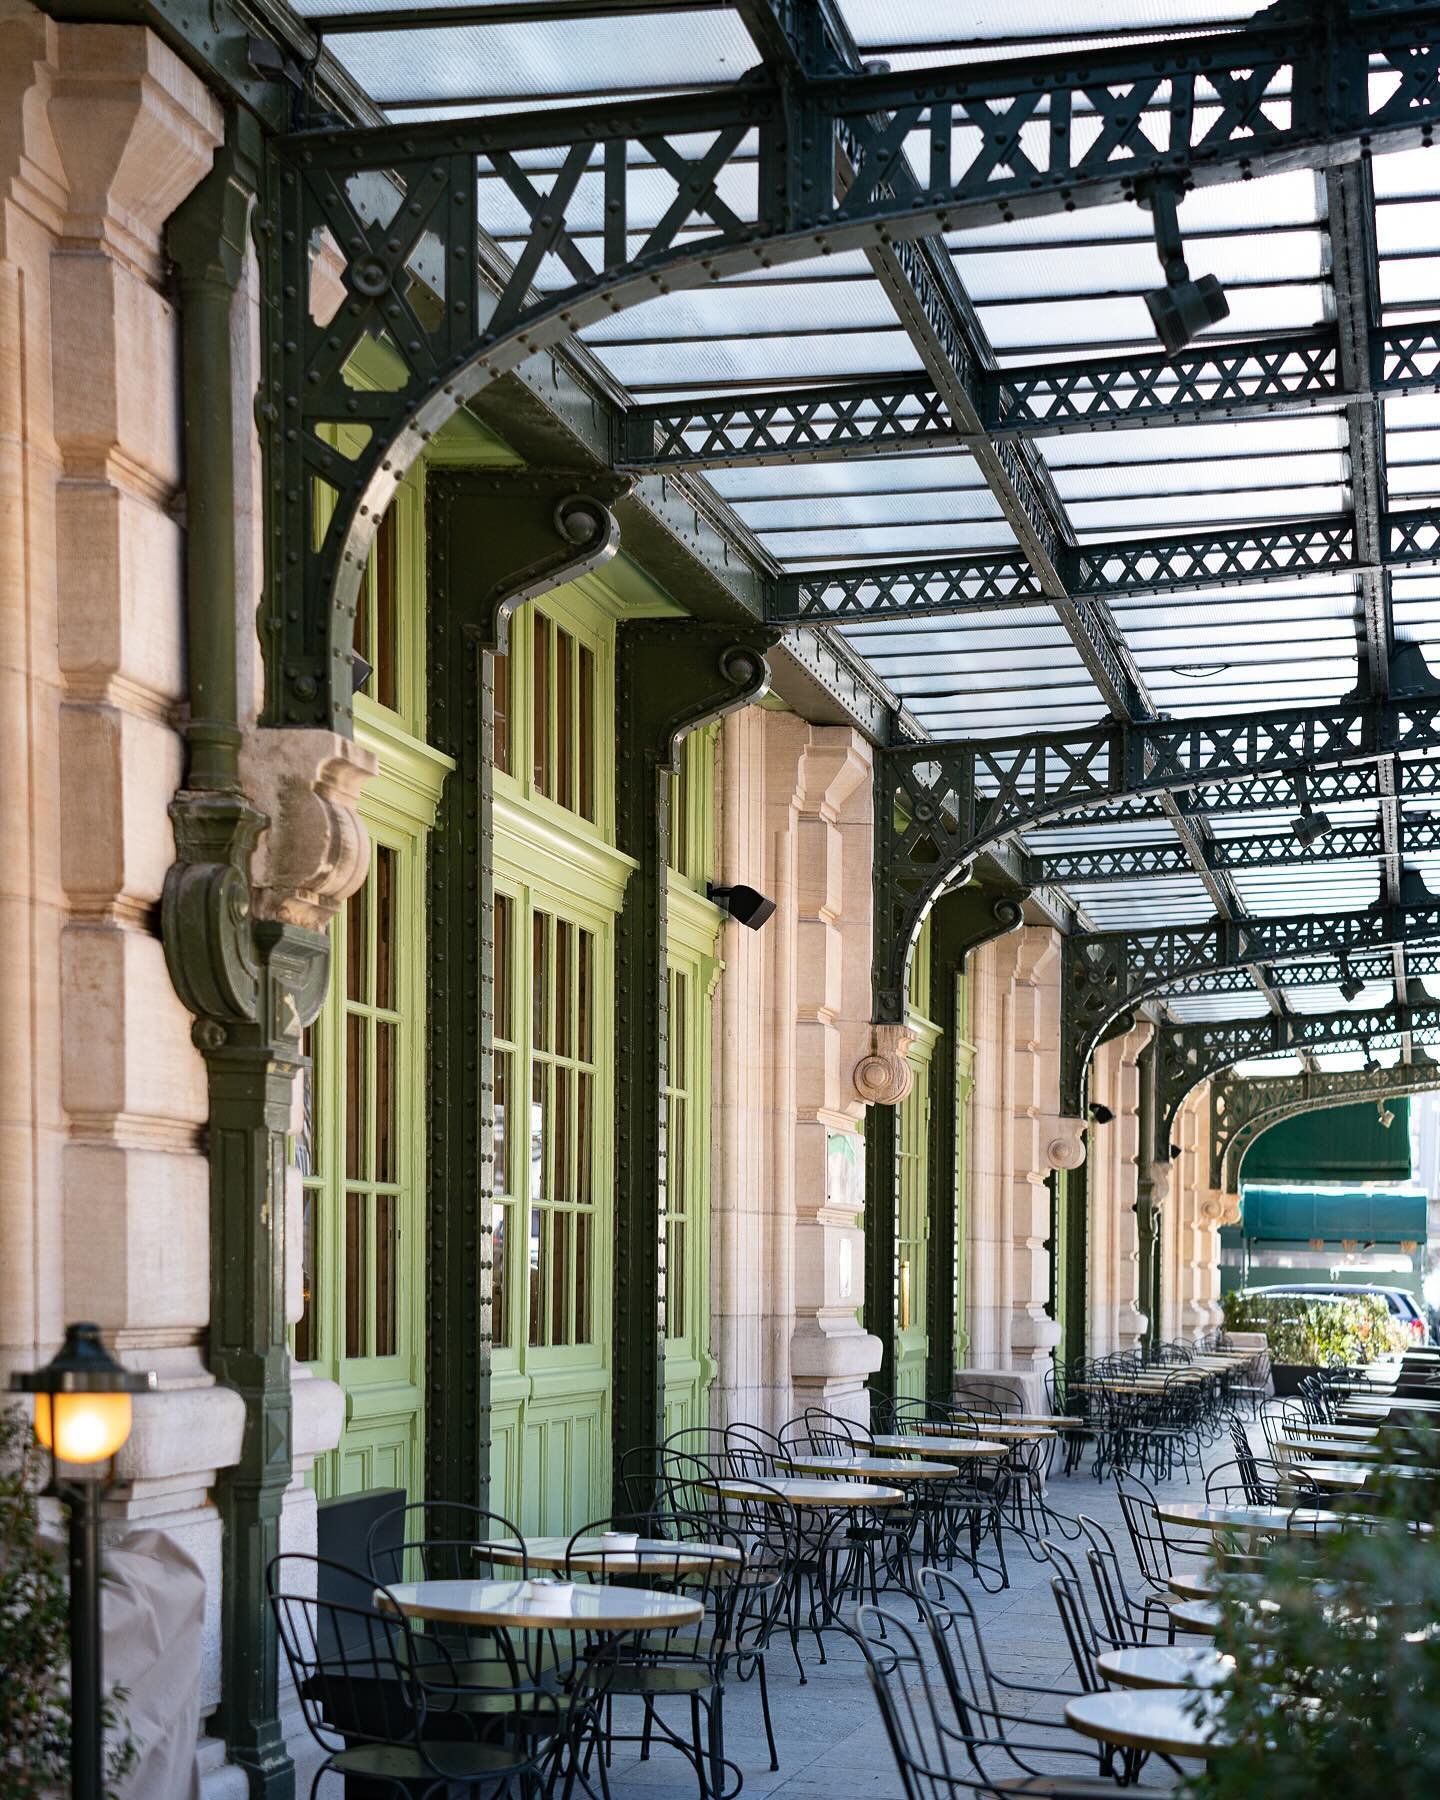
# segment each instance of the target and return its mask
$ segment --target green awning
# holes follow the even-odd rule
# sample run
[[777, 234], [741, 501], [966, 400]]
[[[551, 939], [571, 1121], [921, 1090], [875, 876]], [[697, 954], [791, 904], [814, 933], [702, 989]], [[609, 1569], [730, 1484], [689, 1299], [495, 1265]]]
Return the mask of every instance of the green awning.
[[1351, 1240], [1367, 1246], [1407, 1242], [1424, 1243], [1427, 1235], [1427, 1196], [1423, 1193], [1374, 1193], [1303, 1188], [1247, 1187], [1242, 1198], [1242, 1234], [1250, 1240], [1302, 1244], [1318, 1239], [1332, 1245]]
[[1246, 1186], [1266, 1182], [1309, 1186], [1329, 1183], [1406, 1182], [1411, 1176], [1408, 1098], [1400, 1097], [1386, 1100], [1394, 1122], [1384, 1127], [1374, 1102], [1312, 1110], [1281, 1121], [1260, 1136], [1241, 1160], [1240, 1179]]

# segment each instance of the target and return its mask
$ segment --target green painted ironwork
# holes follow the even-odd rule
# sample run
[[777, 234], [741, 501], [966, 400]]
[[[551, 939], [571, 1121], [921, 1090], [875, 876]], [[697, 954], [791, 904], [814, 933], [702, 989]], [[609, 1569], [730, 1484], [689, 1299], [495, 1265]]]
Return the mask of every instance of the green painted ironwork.
[[902, 1019], [904, 966], [925, 910], [987, 844], [1030, 825], [1084, 811], [1109, 824], [1140, 802], [1187, 792], [1200, 812], [1293, 805], [1295, 772], [1305, 772], [1314, 805], [1373, 783], [1373, 772], [1355, 781], [1355, 767], [1396, 757], [1396, 790], [1421, 792], [1440, 782], [1440, 763], [1398, 761], [1398, 752], [1430, 750], [1440, 743], [1440, 687], [1412, 645], [1392, 662], [1387, 700], [1349, 700], [1332, 706], [1177, 720], [1120, 721], [1091, 729], [976, 742], [907, 744], [877, 751], [875, 1018], [885, 1022]]
[[1138, 1146], [1136, 1199], [1134, 1205], [1137, 1224], [1137, 1288], [1140, 1309], [1145, 1313], [1147, 1322], [1143, 1340], [1146, 1356], [1152, 1355], [1160, 1339], [1160, 1290], [1162, 1263], [1159, 1247], [1163, 1211], [1155, 1202], [1154, 1166], [1148, 1149], [1155, 1135], [1155, 1117], [1157, 1097], [1155, 1048], [1153, 1038], [1141, 1051], [1137, 1061], [1138, 1098], [1137, 1119]]
[[[1026, 216], [1126, 199], [1147, 175], [1180, 173], [1202, 185], [1364, 147], [1377, 151], [1417, 144], [1440, 116], [1440, 81], [1429, 46], [1438, 18], [1428, 9], [1297, 28], [1296, 24], [979, 69], [974, 65], [901, 74], [786, 75], [672, 100], [349, 130], [296, 133], [274, 146], [273, 198], [266, 210], [265, 428], [269, 547], [265, 629], [270, 723], [347, 728], [353, 598], [372, 534], [394, 486], [444, 419], [497, 376], [586, 323], [667, 287], [697, 286], [731, 270], [893, 240], [912, 264], [925, 259], [905, 241], [982, 218]], [[533, 226], [497, 296], [478, 277], [489, 193], [521, 203]], [[345, 365], [366, 333], [384, 333], [408, 368], [407, 380], [390, 394], [358, 397], [343, 379]], [[678, 181], [681, 197], [636, 253], [627, 238], [628, 191], [657, 163]], [[316, 233], [329, 232], [343, 263], [344, 298], [335, 317], [318, 324], [310, 316], [309, 259]], [[606, 228], [597, 252], [573, 231], [585, 172], [605, 182]], [[1026, 508], [1037, 489], [1013, 441], [993, 448], [1039, 540], [1045, 508]], [[346, 418], [369, 426], [374, 436], [354, 459], [335, 458], [321, 427]], [[899, 147], [916, 133], [929, 139], [932, 157], [912, 188], [899, 178]], [[550, 150], [562, 171], [543, 196], [525, 172], [526, 152]], [[1137, 95], [1168, 92], [1164, 144], [1153, 143]], [[531, 275], [547, 254], [568, 268], [570, 284], [537, 297]], [[416, 308], [409, 291], [419, 263], [440, 282], [441, 307]], [[760, 179], [730, 189], [725, 174], [754, 143]], [[333, 519], [318, 539], [316, 481], [334, 490]], [[1104, 122], [1098, 134], [1070, 132], [1075, 104]], [[1016, 121], [1034, 120], [1040, 137], [1022, 150]], [[1294, 95], [1282, 109], [1264, 103], [1282, 87]]]
[[664, 1434], [665, 1273], [667, 1144], [665, 1072], [669, 1066], [667, 923], [671, 786], [685, 734], [764, 695], [770, 677], [765, 655], [776, 636], [761, 629], [683, 620], [624, 621], [617, 630], [616, 728], [617, 744], [616, 816], [618, 848], [636, 860], [617, 927], [615, 1033], [615, 1211], [613, 1309], [614, 1385], [613, 1426], [617, 1508], [634, 1510], [634, 1491], [619, 1484], [625, 1453], [660, 1443]]
[[1160, 1161], [1169, 1157], [1173, 1123], [1188, 1094], [1203, 1081], [1240, 1062], [1293, 1050], [1355, 1044], [1372, 1051], [1398, 1049], [1407, 1035], [1415, 1045], [1440, 1043], [1440, 1005], [1430, 1003], [1419, 981], [1413, 981], [1407, 1004], [1320, 1014], [1273, 1016], [1157, 1028], [1155, 1042], [1157, 1066], [1154, 1154]]
[[[1340, 378], [1337, 333], [1329, 328], [1233, 345], [1195, 345], [1172, 358], [1156, 353], [984, 369], [977, 376], [980, 415], [987, 435], [1047, 436], [1167, 424], [1186, 419], [1227, 419], [1332, 409], [1347, 391]], [[742, 467], [924, 450], [953, 443], [963, 428], [949, 413], [935, 383], [926, 377], [897, 377], [731, 394], [629, 407], [623, 417], [619, 465], [632, 469]], [[1440, 389], [1440, 328], [1440, 321], [1392, 328], [1377, 334], [1377, 365], [1369, 382], [1374, 393], [1434, 392]]]
[[1398, 947], [1440, 945], [1440, 902], [1428, 893], [1418, 875], [1403, 882], [1404, 904], [1339, 913], [1238, 919], [1156, 930], [1073, 933], [1062, 941], [1061, 1112], [1074, 1117], [1081, 1110], [1087, 1064], [1108, 1023], [1146, 998], [1201, 976], [1328, 958], [1317, 966], [1333, 977], [1347, 972], [1350, 956]]
[[[952, 1299], [955, 1287], [955, 1188], [956, 1136], [955, 1096], [956, 980], [970, 951], [1021, 926], [1027, 890], [1002, 881], [985, 880], [941, 895], [931, 911], [931, 996], [940, 1033], [931, 1056], [932, 1093], [941, 1103], [932, 1105], [930, 1158], [930, 1247], [927, 1274], [928, 1384], [946, 1398], [953, 1389], [955, 1334]], [[867, 1113], [865, 1128], [865, 1329], [883, 1343], [883, 1361], [872, 1382], [883, 1394], [893, 1392], [897, 1280], [896, 1253], [898, 1108], [875, 1104]]]
[[1290, 1076], [1247, 1079], [1225, 1074], [1212, 1080], [1210, 1091], [1209, 1182], [1210, 1188], [1234, 1193], [1242, 1160], [1250, 1145], [1276, 1122], [1305, 1112], [1440, 1088], [1440, 1065], [1421, 1048], [1414, 1051], [1411, 1062], [1374, 1070], [1306, 1071]]
[[456, 763], [438, 810], [430, 865], [430, 1084], [427, 1265], [426, 1475], [429, 1493], [481, 1505], [488, 1496], [494, 1163], [493, 866], [494, 652], [505, 650], [509, 620], [517, 606], [612, 560], [620, 533], [609, 503], [625, 485], [565, 471], [433, 472], [428, 480], [429, 741]]

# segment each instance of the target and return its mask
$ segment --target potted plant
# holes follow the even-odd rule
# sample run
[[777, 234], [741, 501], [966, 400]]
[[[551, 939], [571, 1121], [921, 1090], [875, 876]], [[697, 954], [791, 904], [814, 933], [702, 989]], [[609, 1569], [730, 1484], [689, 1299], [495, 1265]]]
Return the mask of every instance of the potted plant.
[[1322, 1366], [1368, 1362], [1387, 1352], [1406, 1349], [1408, 1340], [1405, 1330], [1392, 1319], [1384, 1299], [1376, 1295], [1360, 1293], [1342, 1298], [1308, 1298], [1292, 1295], [1247, 1294], [1236, 1291], [1223, 1296], [1225, 1329], [1264, 1332], [1268, 1344], [1275, 1395], [1295, 1394], [1301, 1379]]

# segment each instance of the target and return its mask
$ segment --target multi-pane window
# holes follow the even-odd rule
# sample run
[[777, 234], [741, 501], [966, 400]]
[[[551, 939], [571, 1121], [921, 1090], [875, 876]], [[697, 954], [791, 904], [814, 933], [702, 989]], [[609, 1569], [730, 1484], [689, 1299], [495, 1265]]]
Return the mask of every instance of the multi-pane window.
[[[594, 932], [554, 911], [503, 892], [496, 895], [494, 934], [494, 1084], [495, 1152], [492, 1339], [497, 1348], [564, 1346], [592, 1342], [595, 1336], [594, 1261], [599, 1070], [596, 1035], [597, 940]], [[522, 1128], [528, 1099], [529, 1131]]]
[[713, 833], [714, 823], [713, 789], [718, 726], [712, 725], [688, 734], [680, 746], [677, 772], [671, 778], [670, 801], [670, 869], [698, 889], [712, 876], [714, 855]]
[[533, 613], [532, 664], [533, 699], [531, 715], [532, 775], [534, 791], [593, 823], [596, 816], [596, 672], [594, 652], [589, 645], [541, 611]]
[[673, 967], [669, 972], [669, 1052], [665, 1098], [667, 1109], [666, 1251], [666, 1337], [676, 1340], [688, 1336], [691, 1322], [687, 1256], [693, 1180], [690, 1157], [694, 1099], [690, 1040], [692, 1024], [693, 978], [689, 971]]
[[354, 631], [354, 649], [369, 665], [372, 672], [363, 690], [379, 704], [394, 711], [398, 708], [397, 603], [398, 554], [397, 508], [392, 506], [382, 518], [359, 589]]
[[897, 1282], [896, 1313], [897, 1327], [901, 1332], [923, 1326], [928, 1201], [927, 1188], [928, 1069], [917, 1069], [911, 1091], [900, 1104], [897, 1137], [898, 1184], [897, 1203]]
[[[398, 1257], [403, 1178], [399, 1046], [402, 1019], [398, 995], [399, 870], [396, 850], [376, 843], [366, 882], [350, 899], [337, 935], [343, 977], [342, 1030], [332, 1044], [339, 1068], [328, 1070], [320, 1032], [312, 1028], [305, 1036], [304, 1117], [295, 1152], [304, 1194], [302, 1246], [305, 1310], [295, 1330], [295, 1357], [303, 1362], [323, 1355], [316, 1305], [321, 1281], [332, 1278], [321, 1266], [322, 1243], [335, 1245], [341, 1289], [338, 1355], [348, 1359], [395, 1356], [399, 1337]], [[342, 1215], [339, 1236], [322, 1232], [322, 1209], [338, 1190]], [[340, 1111], [334, 1122], [321, 1117], [318, 1101], [323, 1093]], [[328, 1166], [338, 1153], [339, 1168]]]

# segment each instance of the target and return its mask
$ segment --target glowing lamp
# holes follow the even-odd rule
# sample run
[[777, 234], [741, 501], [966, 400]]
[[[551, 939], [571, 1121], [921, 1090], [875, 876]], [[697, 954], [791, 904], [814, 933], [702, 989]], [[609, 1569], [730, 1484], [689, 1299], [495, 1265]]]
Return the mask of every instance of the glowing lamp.
[[103, 1775], [103, 1691], [100, 1598], [100, 1491], [109, 1474], [112, 1460], [131, 1435], [133, 1394], [155, 1388], [154, 1372], [129, 1372], [107, 1352], [95, 1323], [70, 1324], [62, 1348], [42, 1370], [11, 1375], [11, 1389], [34, 1395], [36, 1436], [52, 1458], [52, 1491], [65, 1501], [69, 1512], [71, 1691], [71, 1800], [101, 1800], [105, 1790]]

